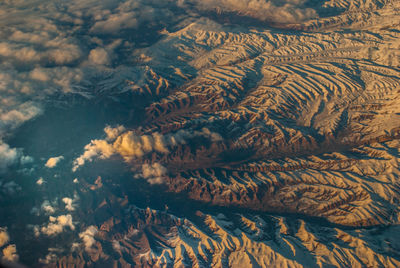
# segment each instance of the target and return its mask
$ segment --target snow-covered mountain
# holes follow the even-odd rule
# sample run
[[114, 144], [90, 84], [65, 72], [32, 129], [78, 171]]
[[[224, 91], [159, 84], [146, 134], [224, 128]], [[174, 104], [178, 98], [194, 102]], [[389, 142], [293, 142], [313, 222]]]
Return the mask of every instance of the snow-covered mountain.
[[0, 251], [3, 261], [19, 262], [28, 266], [71, 267], [400, 267], [400, 168], [400, 0], [379, 0], [277, 1], [273, 0], [161, 1], [70, 1], [62, 2], [0, 3], [0, 25], [4, 26], [0, 42], [0, 87], [3, 100], [0, 104], [0, 187]]

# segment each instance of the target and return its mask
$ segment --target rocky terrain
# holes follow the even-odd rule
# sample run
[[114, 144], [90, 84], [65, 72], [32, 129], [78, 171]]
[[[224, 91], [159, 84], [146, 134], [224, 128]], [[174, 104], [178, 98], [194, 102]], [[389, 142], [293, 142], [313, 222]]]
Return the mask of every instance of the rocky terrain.
[[[107, 158], [114, 154], [119, 155], [136, 170], [157, 164], [159, 181], [168, 185], [169, 191], [186, 193], [192, 199], [223, 206], [232, 206], [264, 211], [287, 212], [322, 217], [333, 223], [351, 226], [371, 226], [381, 224], [396, 224], [399, 219], [398, 209], [399, 191], [397, 179], [400, 121], [398, 99], [400, 76], [396, 46], [398, 33], [396, 25], [377, 29], [381, 21], [397, 15], [394, 2], [371, 3], [363, 10], [365, 4], [325, 3], [349, 9], [337, 16], [322, 19], [334, 22], [345, 17], [346, 26], [335, 27], [322, 24], [318, 29], [309, 29], [313, 21], [297, 25], [284, 25], [290, 29], [295, 28], [308, 29], [304, 33], [257, 29], [225, 28], [205, 19], [201, 19], [174, 33], [164, 33], [165, 37], [151, 47], [140, 51], [148, 75], [144, 85], [133, 85], [131, 89], [155, 99], [145, 109], [144, 123], [131, 130], [124, 130], [113, 137], [92, 142], [85, 151], [97, 150], [99, 158]], [[365, 25], [359, 25], [349, 18], [358, 14], [365, 14], [374, 13]], [[168, 67], [172, 56], [176, 62]], [[145, 178], [153, 175], [147, 172]]]
[[[20, 129], [15, 144], [43, 161], [42, 167], [23, 168], [22, 159], [19, 169], [9, 176], [37, 176], [36, 181], [16, 184], [0, 181], [0, 198], [3, 208], [0, 213], [0, 255], [4, 261], [19, 261], [33, 267], [378, 267], [400, 267], [400, 252], [400, 0], [361, 0], [287, 1], [283, 4], [267, 1], [272, 9], [255, 9], [252, 1], [243, 11], [238, 1], [216, 1], [214, 6], [193, 0], [179, 1], [172, 11], [164, 12], [170, 3], [162, 5], [163, 19], [179, 13], [173, 20], [174, 25], [150, 23], [148, 28], [157, 32], [157, 38], [132, 48], [126, 44], [120, 49], [128, 59], [124, 60], [108, 57], [107, 51], [91, 50], [88, 60], [110, 66], [119, 60], [124, 63], [114, 68], [108, 67], [67, 90], [41, 98], [54, 110]], [[55, 157], [47, 159], [37, 152], [47, 147]], [[93, 33], [100, 27], [111, 30], [97, 21], [88, 32]], [[26, 192], [18, 197], [14, 194], [35, 187], [33, 198]], [[99, 35], [93, 42], [104, 43], [111, 37]], [[44, 139], [39, 131], [44, 125], [51, 135]], [[47, 81], [37, 72], [29, 76]], [[152, 17], [160, 11], [146, 10]], [[87, 108], [88, 120], [80, 111]], [[292, 14], [280, 21], [275, 17]], [[124, 20], [119, 26], [126, 26], [130, 20]], [[59, 162], [62, 168], [52, 172]], [[25, 201], [34, 207], [25, 208]], [[28, 219], [15, 222], [18, 217]], [[125, 36], [133, 33], [120, 31]]]

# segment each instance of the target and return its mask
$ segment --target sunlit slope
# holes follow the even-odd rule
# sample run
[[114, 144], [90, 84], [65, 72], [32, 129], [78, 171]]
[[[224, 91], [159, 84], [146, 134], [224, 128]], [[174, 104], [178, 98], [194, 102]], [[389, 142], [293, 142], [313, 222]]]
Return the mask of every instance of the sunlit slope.
[[[119, 219], [110, 219], [98, 228], [96, 247], [79, 256], [69, 256], [59, 261], [65, 265], [70, 262], [120, 264], [128, 266], [133, 263], [145, 267], [320, 267], [399, 267], [398, 226], [400, 222], [400, 185], [399, 177], [400, 121], [399, 14], [400, 1], [327, 1], [323, 6], [335, 10], [334, 15], [295, 24], [277, 25], [281, 28], [224, 25], [203, 17], [175, 32], [162, 31], [163, 37], [156, 44], [136, 52], [137, 64], [141, 79], [128, 79], [125, 91], [143, 96], [146, 100], [143, 119], [137, 127], [106, 127], [104, 139], [94, 140], [86, 146], [83, 154], [74, 161], [74, 171], [95, 158], [108, 159], [116, 155], [133, 170], [135, 179], [145, 179], [151, 184], [161, 184], [170, 194], [185, 197], [185, 202], [205, 205], [191, 219], [185, 219], [173, 216], [173, 212], [133, 208], [123, 210], [129, 214]], [[209, 213], [213, 208], [223, 213]]]
[[194, 218], [197, 224], [169, 213], [150, 209], [141, 209], [127, 204], [126, 200], [117, 198], [108, 193], [105, 201], [96, 203], [88, 217], [102, 219], [96, 226], [89, 226], [79, 235], [84, 242], [82, 251], [75, 249], [68, 255], [57, 259], [53, 267], [95, 267], [99, 265], [106, 267], [131, 267], [132, 265], [142, 267], [312, 267], [325, 267], [331, 265], [335, 267], [397, 267], [400, 263], [398, 259], [398, 227], [377, 228], [357, 230], [344, 230], [330, 226], [322, 226], [317, 223], [307, 223], [303, 220], [289, 217], [262, 215], [258, 216], [235, 213], [211, 215], [197, 212]]
[[[187, 141], [168, 147], [168, 153], [150, 152], [130, 162], [135, 166], [144, 163], [161, 163], [168, 171], [168, 185], [172, 191], [188, 191], [192, 198], [222, 205], [231, 205], [266, 211], [284, 211], [324, 217], [330, 221], [345, 225], [369, 225], [398, 223], [398, 143], [400, 120], [399, 93], [400, 74], [397, 47], [399, 34], [397, 25], [384, 30], [320, 31], [310, 33], [228, 29], [206, 20], [200, 20], [177, 32], [165, 33], [165, 37], [154, 46], [142, 51], [143, 64], [154, 67], [156, 77], [157, 69], [168, 70], [169, 76], [158, 79], [157, 86], [137, 87], [133, 90], [161, 98], [146, 107], [147, 121], [144, 127], [133, 131], [139, 136], [158, 132], [165, 136], [181, 135], [182, 130], [191, 132], [206, 128], [222, 137], [218, 140], [195, 135], [183, 137]], [[180, 86], [167, 89], [168, 80], [177, 81], [181, 78]], [[166, 66], [172, 59], [176, 61], [175, 66]], [[378, 13], [389, 8], [383, 4]]]

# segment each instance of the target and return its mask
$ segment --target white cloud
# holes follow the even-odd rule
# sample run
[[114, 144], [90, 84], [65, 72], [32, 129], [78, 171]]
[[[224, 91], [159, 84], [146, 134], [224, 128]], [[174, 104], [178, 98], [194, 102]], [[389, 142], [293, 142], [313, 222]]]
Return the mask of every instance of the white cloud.
[[44, 226], [40, 229], [41, 233], [42, 233], [48, 236], [53, 236], [63, 232], [64, 231], [66, 227], [68, 227], [72, 230], [76, 229], [72, 221], [72, 216], [69, 214], [66, 215], [61, 215], [56, 217], [50, 216], [49, 218], [50, 224], [49, 222], [47, 226]]
[[44, 259], [42, 258], [39, 259], [39, 262], [45, 264], [50, 264], [55, 262], [58, 258], [56, 254], [52, 252], [49, 252], [45, 257]]
[[62, 199], [62, 200], [65, 204], [65, 209], [66, 209], [70, 211], [76, 210], [75, 209], [75, 207], [73, 205], [73, 200], [70, 198], [65, 197], [65, 198]]
[[40, 185], [39, 186], [43, 184], [44, 183], [46, 182], [44, 180], [41, 176], [36, 182], [36, 184]]
[[106, 141], [104, 140], [92, 140], [91, 143], [85, 146], [85, 151], [83, 155], [74, 160], [73, 167], [73, 171], [75, 172], [79, 167], [80, 166], [84, 165], [86, 161], [92, 161], [93, 158], [99, 157], [103, 159], [110, 158], [108, 157], [112, 156], [115, 152], [114, 148]]
[[30, 78], [31, 78], [38, 81], [45, 82], [49, 80], [50, 80], [50, 78], [48, 74], [46, 73], [44, 68], [34, 68], [29, 74]]
[[137, 18], [138, 13], [132, 12], [127, 12], [123, 13], [109, 14], [104, 20], [98, 21], [97, 21], [91, 29], [91, 31], [95, 33], [110, 34], [117, 33], [121, 30], [133, 28], [136, 28], [139, 24]]
[[75, 171], [87, 161], [91, 161], [96, 158], [106, 159], [117, 153], [124, 158], [124, 160], [128, 162], [136, 158], [140, 158], [149, 153], [156, 152], [163, 154], [169, 153], [171, 149], [181, 144], [186, 144], [187, 140], [199, 137], [203, 137], [208, 139], [213, 142], [219, 142], [223, 140], [220, 134], [213, 132], [206, 128], [203, 128], [198, 131], [180, 130], [174, 133], [163, 135], [157, 132], [147, 135], [138, 135], [131, 131], [127, 131], [122, 127], [115, 128], [107, 127], [104, 129], [108, 137], [104, 140], [92, 140], [91, 143], [85, 146], [85, 150], [83, 154], [74, 160], [72, 171]]
[[17, 149], [13, 148], [10, 148], [8, 144], [2, 143], [0, 140], [0, 160], [1, 158], [0, 165], [0, 171], [3, 171], [9, 166], [16, 163], [19, 157], [19, 153]]
[[33, 157], [29, 156], [21, 156], [20, 161], [20, 163], [24, 165], [27, 164], [33, 163], [34, 161]]
[[104, 129], [105, 134], [106, 132], [107, 140], [111, 141], [116, 139], [120, 134], [126, 131], [125, 127], [121, 125], [120, 125], [116, 127], [106, 126]]
[[86, 251], [88, 252], [92, 252], [93, 250], [93, 246], [94, 246], [96, 242], [95, 238], [94, 238], [98, 231], [97, 227], [92, 225], [92, 226], [87, 227], [86, 230], [80, 233], [79, 236], [82, 240]]
[[11, 262], [15, 262], [18, 261], [19, 257], [17, 253], [16, 247], [14, 244], [6, 245], [10, 242], [10, 238], [9, 236], [6, 228], [1, 228], [0, 226], [0, 247], [4, 247], [2, 251], [2, 259], [5, 261]]
[[[56, 6], [52, 0], [28, 1], [0, 1], [1, 18], [0, 23], [0, 158], [5, 160], [0, 163], [0, 169], [6, 169], [11, 165], [18, 162], [22, 154], [18, 154], [18, 149], [11, 148], [3, 142], [5, 135], [9, 135], [23, 123], [41, 114], [44, 100], [49, 100], [54, 95], [75, 94], [89, 98], [93, 96], [98, 88], [94, 86], [104, 72], [114, 73], [112, 81], [101, 89], [103, 97], [106, 90], [112, 95], [114, 91], [124, 90], [128, 87], [126, 82], [127, 78], [139, 80], [143, 80], [143, 67], [127, 67], [117, 62], [115, 69], [103, 66], [108, 65], [115, 59], [115, 50], [122, 48], [131, 48], [127, 54], [122, 56], [125, 63], [126, 56], [132, 58], [135, 46], [131, 36], [122, 31], [139, 27], [159, 24], [164, 26], [182, 19], [170, 10], [176, 6], [176, 1], [144, 0], [120, 0], [116, 1], [70, 0], [60, 2]], [[28, 159], [24, 157], [23, 162]]]
[[2, 247], [8, 243], [9, 241], [9, 236], [6, 229], [4, 228], [0, 228], [0, 247]]
[[151, 184], [159, 184], [163, 183], [163, 177], [167, 174], [167, 170], [165, 167], [158, 163], [157, 163], [150, 164], [143, 164], [142, 167], [142, 176]]
[[3, 254], [3, 260], [5, 260], [11, 262], [17, 262], [19, 258], [19, 255], [17, 253], [16, 245], [12, 244], [4, 248], [2, 252]]
[[30, 225], [29, 228], [30, 226], [33, 230], [35, 237], [39, 237], [40, 235], [40, 227], [37, 225]]
[[0, 188], [4, 195], [5, 194], [9, 194], [11, 195], [16, 193], [16, 192], [21, 190], [21, 188], [17, 183], [13, 181], [9, 181], [5, 183], [2, 181], [0, 181]]
[[[37, 115], [40, 114], [41, 110], [31, 102], [25, 102], [14, 107], [14, 102], [16, 101], [11, 98], [3, 98], [0, 102], [0, 159], [3, 159], [0, 162], [0, 172], [4, 172], [7, 168], [17, 163], [26, 164], [32, 162], [32, 158], [28, 156], [24, 156], [21, 149], [12, 148], [7, 144], [2, 141], [2, 138], [16, 128], [26, 121], [31, 119]], [[7, 110], [7, 106], [13, 106], [12, 108], [8, 109]], [[0, 80], [1, 78], [1, 68], [0, 70]], [[1, 96], [1, 88], [0, 90], [0, 98]], [[1, 81], [0, 86], [1, 87]]]
[[[13, 164], [18, 162], [22, 155], [18, 149], [11, 148], [3, 142], [4, 136], [9, 135], [23, 123], [41, 114], [43, 100], [55, 94], [79, 94], [83, 96], [90, 97], [91, 86], [82, 86], [82, 81], [89, 81], [92, 76], [98, 77], [105, 68], [97, 65], [109, 64], [113, 54], [113, 50], [130, 41], [123, 42], [124, 36], [113, 39], [102, 39], [97, 37], [97, 33], [111, 31], [115, 34], [120, 30], [135, 27], [136, 22], [142, 22], [151, 16], [144, 17], [151, 9], [146, 1], [131, 0], [125, 1], [103, 1], [99, 2], [70, 0], [54, 5], [53, 1], [48, 0], [38, 1], [29, 0], [25, 1], [0, 1], [1, 18], [0, 22], [0, 159], [5, 160], [0, 162], [0, 171], [4, 170]], [[87, 29], [86, 25], [94, 25], [96, 33]], [[123, 84], [126, 78], [122, 78], [115, 83]], [[96, 65], [87, 68], [88, 60]], [[29, 160], [23, 157], [22, 162]]]
[[[15, 164], [19, 163], [23, 165], [28, 164], [33, 162], [33, 158], [32, 157], [23, 155], [23, 153], [21, 149], [13, 148], [9, 148], [11, 147], [7, 144], [2, 142], [1, 139], [1, 132], [0, 135], [0, 160], [1, 158], [0, 165], [0, 173], [4, 172], [7, 168]], [[0, 122], [0, 129], [1, 127], [1, 120]]]
[[46, 200], [42, 203], [41, 208], [41, 210], [45, 211], [46, 213], [51, 214], [55, 213], [56, 209], [50, 202], [51, 201]]
[[205, 11], [213, 10], [219, 12], [234, 12], [243, 15], [255, 18], [262, 21], [267, 21], [275, 23], [294, 23], [317, 17], [317, 12], [313, 9], [304, 7], [306, 0], [284, 0], [280, 1], [276, 0], [187, 0], [185, 1], [181, 1], [181, 5], [188, 3], [193, 3], [201, 10], [207, 10]]
[[100, 10], [96, 10], [93, 16], [94, 23], [90, 30], [91, 33], [98, 34], [106, 34], [117, 35], [124, 31], [138, 28], [147, 22], [151, 22], [156, 23], [160, 21], [174, 20], [173, 14], [169, 9], [174, 5], [174, 1], [162, 1], [158, 0], [154, 1], [138, 0], [125, 0], [123, 1], [114, 1], [113, 5], [103, 6], [107, 9]]
[[107, 51], [103, 48], [94, 48], [96, 49], [92, 49], [89, 54], [89, 61], [95, 64], [106, 65], [110, 64], [110, 57]]
[[74, 211], [76, 206], [75, 202], [77, 201], [78, 197], [76, 196], [74, 196], [74, 199], [66, 197], [62, 198], [62, 200], [65, 204], [65, 209], [69, 210], [70, 211]]
[[52, 157], [48, 159], [45, 165], [48, 168], [54, 168], [60, 161], [64, 159], [64, 157], [63, 156], [60, 156], [56, 157]]

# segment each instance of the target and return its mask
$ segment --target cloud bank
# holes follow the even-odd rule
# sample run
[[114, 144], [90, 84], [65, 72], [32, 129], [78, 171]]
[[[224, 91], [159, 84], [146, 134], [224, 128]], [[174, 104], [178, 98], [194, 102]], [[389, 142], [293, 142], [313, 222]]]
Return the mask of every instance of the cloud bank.
[[74, 160], [72, 170], [75, 171], [86, 162], [90, 162], [94, 159], [98, 158], [102, 159], [106, 159], [116, 154], [122, 156], [126, 162], [133, 161], [131, 160], [141, 158], [145, 155], [154, 152], [165, 154], [169, 153], [172, 148], [182, 144], [186, 144], [188, 140], [198, 137], [206, 138], [213, 142], [223, 141], [221, 135], [206, 128], [202, 128], [201, 130], [180, 130], [175, 133], [164, 135], [157, 132], [146, 135], [139, 135], [132, 131], [125, 131], [125, 128], [120, 126], [115, 128], [106, 127], [104, 130], [107, 136], [107, 138], [103, 140], [92, 140], [91, 143], [85, 146], [83, 154]]
[[314, 9], [305, 7], [306, 0], [284, 0], [280, 1], [276, 0], [186, 0], [181, 3], [193, 3], [201, 10], [207, 11], [226, 12], [233, 12], [244, 16], [248, 16], [263, 21], [278, 23], [294, 23], [318, 17], [317, 13]]
[[[127, 59], [132, 60], [132, 53], [135, 48], [136, 44], [130, 35], [123, 32], [133, 30], [150, 25], [170, 23], [176, 19], [170, 8], [176, 6], [173, 1], [119, 0], [115, 1], [71, 0], [62, 1], [56, 4], [50, 0], [37, 1], [33, 0], [25, 1], [0, 1], [0, 158], [5, 160], [0, 162], [0, 172], [19, 162], [23, 152], [6, 144], [5, 138], [13, 133], [19, 126], [43, 113], [48, 100], [68, 95], [77, 95], [87, 98], [93, 97], [96, 93], [97, 88], [93, 86], [103, 74], [116, 72], [113, 83], [107, 84], [103, 90], [102, 94], [116, 94], [113, 90], [117, 91], [126, 86], [126, 78], [122, 73], [141, 73], [134, 67], [129, 67], [125, 65]], [[120, 51], [129, 51], [123, 56]]]
[[[134, 40], [130, 33], [147, 32], [148, 27], [159, 27], [173, 26], [179, 22], [192, 20], [198, 17], [192, 6], [202, 11], [214, 10], [228, 12], [233, 12], [265, 21], [282, 22], [295, 22], [317, 16], [313, 9], [305, 8], [305, 0], [201, 0], [162, 1], [158, 0], [121, 0], [115, 1], [71, 0], [63, 1], [57, 4], [50, 0], [37, 1], [29, 0], [25, 1], [0, 1], [0, 157], [5, 160], [0, 163], [0, 170], [4, 170], [21, 160], [22, 152], [10, 147], [4, 142], [5, 138], [23, 123], [43, 113], [46, 99], [56, 96], [77, 95], [89, 98], [96, 96], [98, 89], [104, 95], [108, 91], [111, 96], [129, 88], [126, 82], [128, 77], [140, 86], [140, 81], [144, 80], [145, 72], [139, 67], [130, 67], [126, 65], [127, 59], [130, 63], [136, 60], [135, 48], [143, 45], [143, 40]], [[112, 78], [100, 88], [93, 85], [98, 83], [98, 77], [104, 77], [103, 73], [113, 73]], [[143, 141], [143, 148], [137, 148], [136, 155], [147, 152], [146, 142], [152, 143], [156, 137], [149, 135], [149, 141]]]

